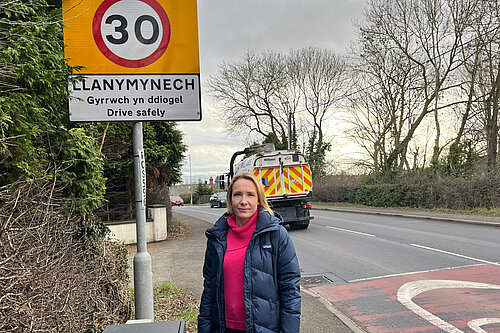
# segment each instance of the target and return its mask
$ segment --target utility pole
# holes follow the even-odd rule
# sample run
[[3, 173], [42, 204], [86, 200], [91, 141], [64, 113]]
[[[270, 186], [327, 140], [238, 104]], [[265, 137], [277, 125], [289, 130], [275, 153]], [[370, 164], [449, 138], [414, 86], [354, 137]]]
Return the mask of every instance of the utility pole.
[[291, 121], [292, 117], [291, 116], [291, 112], [288, 112], [288, 150], [291, 150], [292, 148], [292, 128]]

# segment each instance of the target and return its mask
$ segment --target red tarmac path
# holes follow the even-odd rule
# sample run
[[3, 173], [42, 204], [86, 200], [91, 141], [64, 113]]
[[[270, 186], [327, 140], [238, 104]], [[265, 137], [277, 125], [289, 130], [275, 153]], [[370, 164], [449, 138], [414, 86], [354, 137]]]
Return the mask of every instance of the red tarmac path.
[[377, 278], [372, 280], [337, 286], [322, 286], [311, 289], [327, 300], [335, 307], [353, 320], [368, 332], [424, 332], [428, 333], [447, 332], [457, 333], [464, 332], [500, 332], [500, 265], [492, 264], [424, 272]]

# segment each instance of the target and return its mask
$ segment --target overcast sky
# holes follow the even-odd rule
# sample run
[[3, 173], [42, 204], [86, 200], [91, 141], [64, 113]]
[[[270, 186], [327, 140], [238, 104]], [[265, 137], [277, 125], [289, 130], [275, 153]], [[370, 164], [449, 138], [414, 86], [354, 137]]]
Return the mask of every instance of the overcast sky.
[[206, 180], [210, 177], [228, 171], [230, 158], [235, 151], [243, 149], [247, 143], [244, 137], [228, 137], [214, 113], [214, 109], [203, 83], [216, 72], [218, 65], [222, 62], [239, 61], [248, 50], [258, 53], [268, 50], [276, 50], [284, 52], [310, 46], [329, 49], [340, 54], [344, 54], [349, 43], [355, 40], [355, 31], [353, 21], [362, 19], [364, 0], [252, 0], [246, 1], [224, 0], [198, 0], [198, 16], [202, 95], [202, 122], [179, 122], [179, 128], [184, 134], [184, 140], [188, 147], [188, 153], [191, 157], [191, 170], [188, 157], [182, 169], [185, 181], [189, 182], [190, 172], [194, 183], [199, 179]]

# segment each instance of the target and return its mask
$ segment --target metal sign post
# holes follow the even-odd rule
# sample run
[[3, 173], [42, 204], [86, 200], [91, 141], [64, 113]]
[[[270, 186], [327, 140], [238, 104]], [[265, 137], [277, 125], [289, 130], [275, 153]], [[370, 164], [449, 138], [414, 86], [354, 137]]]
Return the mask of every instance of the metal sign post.
[[152, 269], [151, 258], [147, 251], [146, 228], [146, 174], [143, 144], [143, 131], [142, 122], [135, 122], [133, 125], [133, 144], [134, 166], [135, 190], [136, 231], [137, 237], [137, 253], [135, 254], [133, 262], [135, 303], [135, 319], [149, 319], [154, 320], [153, 297]]

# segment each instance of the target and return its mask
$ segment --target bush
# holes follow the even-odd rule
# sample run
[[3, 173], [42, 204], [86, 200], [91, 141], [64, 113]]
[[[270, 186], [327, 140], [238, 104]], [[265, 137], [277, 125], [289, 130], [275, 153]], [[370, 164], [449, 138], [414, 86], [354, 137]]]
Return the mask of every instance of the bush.
[[19, 183], [0, 189], [0, 277], [0, 297], [2, 306], [0, 308], [0, 332], [96, 332], [111, 324], [125, 322], [131, 315], [131, 300], [126, 288], [128, 284], [126, 250], [122, 245], [107, 242], [102, 239], [89, 243], [84, 239], [75, 237], [75, 231], [78, 226], [78, 220], [69, 215], [58, 212], [58, 208], [64, 207], [66, 203], [54, 189], [53, 184], [35, 181], [28, 183]]
[[494, 208], [500, 206], [500, 176], [491, 174], [477, 175], [466, 178], [450, 176], [438, 176], [426, 173], [406, 173], [397, 177], [390, 183], [371, 178], [338, 176], [333, 176], [314, 184], [314, 196], [316, 201], [335, 202], [345, 202], [370, 206], [389, 207], [442, 208], [453, 209]]
[[348, 201], [346, 198], [346, 193], [358, 187], [362, 184], [364, 177], [348, 175], [335, 175], [333, 176], [329, 176], [324, 178], [319, 181], [314, 181], [313, 186], [313, 197], [314, 201], [331, 202], [339, 202]]

